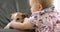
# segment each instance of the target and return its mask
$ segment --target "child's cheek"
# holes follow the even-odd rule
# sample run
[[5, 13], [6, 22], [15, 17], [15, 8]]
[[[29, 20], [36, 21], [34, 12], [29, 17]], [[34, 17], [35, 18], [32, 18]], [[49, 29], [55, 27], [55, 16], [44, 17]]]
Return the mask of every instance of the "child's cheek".
[[39, 9], [36, 8], [31, 8], [31, 12], [35, 12]]
[[31, 11], [34, 11], [34, 8], [31, 8]]

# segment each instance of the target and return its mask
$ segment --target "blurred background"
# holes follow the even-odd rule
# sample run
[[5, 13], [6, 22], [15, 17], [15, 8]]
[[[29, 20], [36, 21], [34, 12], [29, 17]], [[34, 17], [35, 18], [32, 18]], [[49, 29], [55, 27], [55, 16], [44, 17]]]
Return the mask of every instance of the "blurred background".
[[54, 3], [53, 3], [55, 7], [56, 10], [60, 12], [60, 0], [54, 0]]

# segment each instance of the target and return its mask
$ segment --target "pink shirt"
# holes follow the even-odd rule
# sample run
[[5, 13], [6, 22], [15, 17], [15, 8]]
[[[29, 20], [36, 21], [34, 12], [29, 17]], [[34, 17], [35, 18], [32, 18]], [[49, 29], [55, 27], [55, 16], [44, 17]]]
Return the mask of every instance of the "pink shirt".
[[55, 10], [54, 10], [50, 8], [48, 8], [48, 9], [40, 11], [39, 11], [32, 13], [32, 15], [29, 19], [29, 21], [35, 25], [36, 25], [36, 32], [60, 32], [60, 13]]

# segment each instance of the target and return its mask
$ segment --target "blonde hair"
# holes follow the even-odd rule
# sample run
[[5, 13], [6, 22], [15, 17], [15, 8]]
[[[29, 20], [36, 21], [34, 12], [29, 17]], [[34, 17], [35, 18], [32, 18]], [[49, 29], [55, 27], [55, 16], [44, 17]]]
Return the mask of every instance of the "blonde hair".
[[30, 6], [35, 6], [39, 4], [42, 4], [43, 9], [44, 8], [49, 7], [53, 5], [53, 1], [55, 0], [29, 0]]

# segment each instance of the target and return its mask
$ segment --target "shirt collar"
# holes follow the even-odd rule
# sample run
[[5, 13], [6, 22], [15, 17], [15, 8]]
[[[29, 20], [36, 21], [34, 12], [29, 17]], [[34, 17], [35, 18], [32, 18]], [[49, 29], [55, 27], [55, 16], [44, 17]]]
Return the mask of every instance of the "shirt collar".
[[53, 6], [51, 6], [51, 7], [43, 9], [43, 10], [31, 13], [34, 15], [37, 15], [38, 13], [41, 14], [52, 12], [53, 12], [55, 7]]

